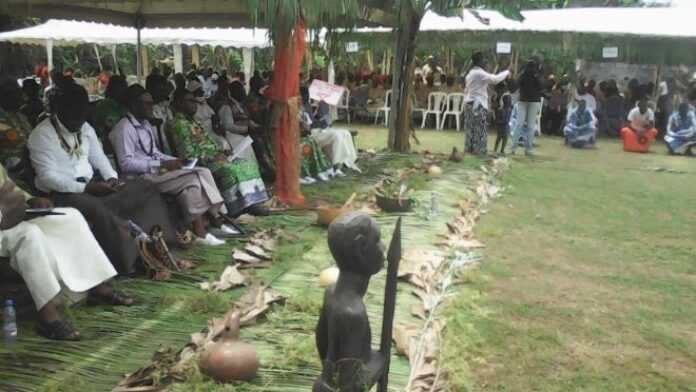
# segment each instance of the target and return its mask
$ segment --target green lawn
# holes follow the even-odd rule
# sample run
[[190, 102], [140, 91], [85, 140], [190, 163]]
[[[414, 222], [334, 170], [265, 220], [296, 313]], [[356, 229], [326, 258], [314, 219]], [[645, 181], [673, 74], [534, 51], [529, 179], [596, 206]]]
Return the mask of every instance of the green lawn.
[[[645, 155], [623, 153], [618, 141], [600, 141], [599, 149], [582, 151], [565, 148], [556, 138], [542, 138], [536, 160], [514, 157], [512, 168], [505, 176], [506, 194], [492, 205], [476, 229], [478, 238], [487, 243], [486, 256], [481, 268], [468, 276], [471, 283], [449, 304], [446, 354], [457, 383], [455, 390], [496, 391], [696, 391], [696, 159], [667, 156], [664, 145], [654, 146], [654, 153]], [[656, 172], [655, 167], [674, 169], [688, 173]]]

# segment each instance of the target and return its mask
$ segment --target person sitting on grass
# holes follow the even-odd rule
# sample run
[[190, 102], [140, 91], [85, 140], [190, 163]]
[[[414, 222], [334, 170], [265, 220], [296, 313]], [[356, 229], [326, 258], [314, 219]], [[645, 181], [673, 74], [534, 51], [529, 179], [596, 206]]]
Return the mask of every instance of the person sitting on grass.
[[692, 109], [691, 111], [688, 103], [684, 102], [679, 105], [678, 111], [672, 114], [669, 120], [667, 131], [665, 138], [670, 154], [678, 154], [693, 155], [692, 150], [696, 144], [696, 115]]
[[657, 136], [658, 132], [655, 126], [655, 116], [653, 110], [649, 108], [647, 97], [643, 96], [639, 101], [637, 106], [629, 112], [628, 117], [629, 124], [621, 130], [624, 141], [625, 150], [636, 152], [647, 152]]
[[596, 119], [591, 110], [587, 107], [584, 99], [577, 99], [575, 108], [568, 117], [567, 124], [564, 130], [565, 138], [567, 144], [574, 148], [582, 148], [588, 146], [594, 146], [596, 142]]
[[628, 126], [626, 127], [640, 137], [643, 136], [653, 141], [657, 135], [657, 129], [655, 129], [655, 113], [648, 105], [648, 97], [642, 97], [638, 102], [638, 104], [628, 114]]
[[56, 209], [51, 212], [57, 215], [38, 215], [28, 212], [26, 208], [53, 208], [50, 199], [35, 198], [17, 187], [9, 178], [4, 167], [0, 165], [0, 257], [9, 259], [11, 267], [21, 275], [28, 288], [38, 312], [37, 332], [48, 339], [73, 341], [81, 338], [80, 333], [67, 322], [59, 311], [59, 295], [62, 291], [69, 299], [78, 300], [87, 293], [89, 303], [128, 306], [135, 302], [132, 298], [113, 289], [107, 282], [117, 274], [106, 255], [95, 239], [87, 223], [79, 212], [70, 208]]

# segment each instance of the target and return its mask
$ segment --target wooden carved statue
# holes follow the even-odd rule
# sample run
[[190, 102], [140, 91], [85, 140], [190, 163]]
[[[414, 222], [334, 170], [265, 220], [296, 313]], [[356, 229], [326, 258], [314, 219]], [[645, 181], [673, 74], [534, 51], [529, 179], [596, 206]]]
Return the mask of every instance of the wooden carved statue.
[[351, 212], [337, 218], [329, 227], [328, 242], [332, 254], [340, 271], [337, 283], [327, 288], [322, 309], [316, 331], [316, 342], [323, 369], [321, 375], [314, 385], [313, 392], [339, 391], [344, 392], [360, 392], [370, 390], [375, 384], [379, 384], [379, 392], [386, 392], [387, 388], [393, 323], [395, 306], [398, 264], [401, 257], [400, 218], [394, 233], [388, 255], [388, 270], [380, 351], [373, 351], [371, 346], [372, 332], [363, 298], [367, 291], [370, 278], [381, 270], [384, 264], [384, 247], [377, 222], [365, 213]]

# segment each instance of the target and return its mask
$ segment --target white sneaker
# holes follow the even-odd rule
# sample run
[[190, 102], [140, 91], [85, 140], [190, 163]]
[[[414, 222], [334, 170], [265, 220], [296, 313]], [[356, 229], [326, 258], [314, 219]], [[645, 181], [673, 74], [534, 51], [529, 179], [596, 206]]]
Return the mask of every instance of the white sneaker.
[[241, 234], [238, 230], [233, 227], [226, 225], [223, 224], [220, 228], [220, 231], [228, 235], [236, 235]]
[[324, 173], [321, 173], [317, 175], [318, 179], [324, 182], [326, 182], [330, 181], [330, 179], [328, 175]]
[[310, 177], [303, 177], [305, 178], [300, 178], [300, 180], [299, 180], [301, 185], [309, 185], [313, 184], [317, 182], [314, 178]]
[[220, 246], [225, 244], [225, 241], [217, 238], [213, 235], [209, 233], [203, 238], [198, 237], [195, 239], [195, 243], [199, 245], [210, 246]]
[[346, 177], [346, 174], [340, 169], [335, 169], [335, 172], [334, 172], [336, 176], [341, 177]]

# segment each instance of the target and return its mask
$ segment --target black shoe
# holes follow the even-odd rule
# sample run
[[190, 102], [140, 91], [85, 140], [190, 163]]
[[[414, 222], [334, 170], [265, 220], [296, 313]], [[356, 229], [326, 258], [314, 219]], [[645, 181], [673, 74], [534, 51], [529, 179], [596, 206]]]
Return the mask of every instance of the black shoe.
[[270, 211], [268, 208], [261, 204], [258, 204], [248, 207], [244, 210], [244, 213], [254, 216], [268, 216], [270, 215]]

